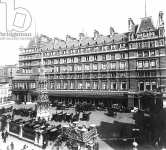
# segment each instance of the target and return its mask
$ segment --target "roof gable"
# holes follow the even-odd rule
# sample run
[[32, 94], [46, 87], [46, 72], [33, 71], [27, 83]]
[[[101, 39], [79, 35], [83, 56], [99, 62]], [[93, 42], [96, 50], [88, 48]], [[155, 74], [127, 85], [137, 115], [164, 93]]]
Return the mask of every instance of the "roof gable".
[[153, 30], [155, 30], [155, 28], [152, 21], [151, 17], [147, 17], [142, 19], [139, 27], [137, 32], [141, 33], [139, 32], [145, 32]]

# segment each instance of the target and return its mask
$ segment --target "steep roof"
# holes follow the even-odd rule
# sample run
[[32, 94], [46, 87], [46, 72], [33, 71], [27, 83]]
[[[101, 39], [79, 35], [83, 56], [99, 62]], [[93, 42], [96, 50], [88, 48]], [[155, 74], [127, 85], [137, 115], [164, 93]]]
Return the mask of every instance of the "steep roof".
[[141, 33], [139, 32], [144, 32], [152, 30], [155, 30], [155, 28], [152, 21], [151, 17], [144, 17], [146, 18], [142, 18], [141, 22], [138, 28], [138, 30], [137, 32]]

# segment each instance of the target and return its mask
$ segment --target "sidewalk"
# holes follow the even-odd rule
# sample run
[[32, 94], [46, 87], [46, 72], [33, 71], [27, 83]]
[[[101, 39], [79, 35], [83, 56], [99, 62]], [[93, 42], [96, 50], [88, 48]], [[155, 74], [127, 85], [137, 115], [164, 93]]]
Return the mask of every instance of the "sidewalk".
[[[11, 150], [11, 146], [10, 145], [12, 141], [14, 145], [14, 150], [22, 150], [25, 144], [27, 147], [27, 149], [25, 150], [42, 150], [42, 149], [38, 147], [33, 145], [33, 144], [27, 142], [19, 139], [13, 136], [9, 135], [7, 139], [6, 138], [6, 143], [4, 143], [1, 136], [0, 135], [0, 150]], [[9, 149], [6, 148], [9, 147]], [[1, 135], [1, 131], [0, 134]]]

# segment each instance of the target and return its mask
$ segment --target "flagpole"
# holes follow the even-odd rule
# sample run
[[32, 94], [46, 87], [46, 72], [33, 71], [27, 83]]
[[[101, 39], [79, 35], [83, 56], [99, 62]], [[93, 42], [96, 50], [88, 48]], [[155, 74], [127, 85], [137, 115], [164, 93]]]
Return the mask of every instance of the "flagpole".
[[145, 17], [147, 17], [147, 15], [146, 8], [147, 10], [146, 5], [146, 0], [145, 1]]

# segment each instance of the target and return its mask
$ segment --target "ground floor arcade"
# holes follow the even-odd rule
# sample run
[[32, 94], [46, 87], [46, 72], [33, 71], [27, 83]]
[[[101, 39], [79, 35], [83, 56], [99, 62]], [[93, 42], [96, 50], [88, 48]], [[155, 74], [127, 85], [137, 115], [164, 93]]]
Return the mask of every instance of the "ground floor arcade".
[[[58, 91], [52, 90], [48, 90], [48, 94], [50, 102], [53, 103], [57, 102], [61, 102], [64, 104], [70, 104], [74, 105], [78, 103], [82, 103], [84, 102], [93, 104], [96, 106], [100, 104], [102, 104], [107, 107], [107, 106], [111, 106], [113, 104], [120, 104], [126, 107], [131, 108], [136, 107], [140, 109], [146, 109], [150, 107], [152, 108], [157, 106], [158, 108], [162, 108], [163, 106], [163, 102], [161, 93], [150, 93], [150, 94], [146, 92], [115, 92], [95, 91], [68, 91], [62, 90]], [[18, 102], [20, 103], [27, 102], [33, 102], [37, 101], [38, 97], [38, 92], [36, 91], [29, 91], [31, 92], [25, 91], [13, 92], [14, 99]]]

